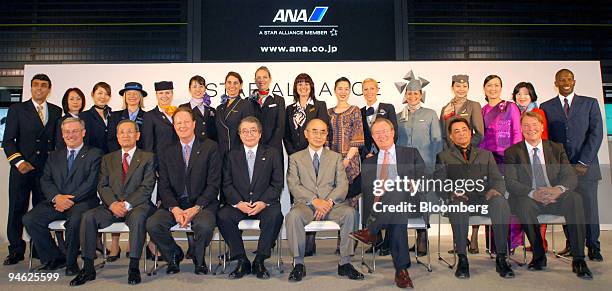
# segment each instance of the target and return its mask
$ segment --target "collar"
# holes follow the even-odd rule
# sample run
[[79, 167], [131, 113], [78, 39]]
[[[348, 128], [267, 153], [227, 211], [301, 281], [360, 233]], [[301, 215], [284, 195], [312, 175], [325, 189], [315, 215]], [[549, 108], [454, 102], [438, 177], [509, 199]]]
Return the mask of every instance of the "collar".
[[[462, 152], [463, 147], [459, 146], [461, 145], [454, 144], [455, 148], [459, 150], [459, 152]], [[465, 150], [466, 148], [469, 153], [472, 149], [472, 145], [471, 143], [465, 148]]]
[[530, 144], [525, 140], [524, 142], [525, 144], [529, 155], [532, 155], [533, 151], [534, 148], [538, 148], [539, 152], [538, 150], [539, 153], [543, 153], [543, 147], [542, 140], [540, 140], [540, 141], [535, 147]]
[[569, 99], [568, 100], [568, 103], [571, 107], [574, 96], [575, 98], [575, 93], [573, 92], [569, 94], [569, 95], [565, 97], [561, 95], [559, 94], [558, 96], [561, 102], [561, 103], [563, 107], [564, 101], [565, 98]]
[[82, 144], [79, 147], [75, 148], [71, 148], [67, 147], [67, 153], [69, 156], [69, 152], [72, 150], [75, 150], [75, 154], [78, 154], [83, 147], [84, 145], [84, 143], [80, 143]]
[[[130, 159], [132, 158], [137, 148], [135, 145], [133, 148], [127, 151], [128, 155]], [[122, 158], [125, 153], [126, 153], [125, 149], [122, 148], [121, 150], [122, 154], [121, 152], [121, 156]]]
[[189, 143], [186, 144], [181, 141], [180, 141], [182, 148], [183, 148], [188, 145], [189, 145], [191, 149], [193, 149], [193, 145], [195, 140], [195, 135], [194, 135]]
[[250, 150], [251, 150], [255, 153], [257, 153], [258, 145], [257, 143], [254, 147], [250, 148], [248, 146], [244, 145], [243, 146], [245, 150], [245, 153], [249, 151]]
[[366, 104], [366, 110], [370, 108], [373, 108], [375, 112], [376, 113], [377, 113], [380, 103], [381, 102], [377, 100], [372, 106], [367, 106]]
[[396, 148], [395, 144], [392, 144], [392, 145], [389, 149], [385, 150], [379, 149], [378, 159], [378, 163], [381, 164], [383, 163], [384, 159], [384, 152], [387, 151], [389, 152], [390, 156], [389, 155], [390, 162], [391, 162], [395, 161], [396, 153]]
[[[307, 103], [307, 105], [314, 105], [314, 100], [311, 98], [310, 97]], [[300, 105], [298, 104], [300, 104], [299, 100], [295, 102], [294, 105], [295, 107], [299, 107]]]
[[46, 111], [47, 106], [47, 102], [46, 100], [41, 104], [36, 103], [32, 98], [31, 101], [34, 106], [35, 110], [37, 109], [37, 106], [42, 106], [44, 111], [45, 109]]
[[310, 147], [310, 146], [309, 144], [308, 149], [312, 160], [316, 151], [317, 154], [318, 154], [319, 158], [319, 160], [321, 160], [321, 156], [323, 149], [323, 148], [322, 146], [319, 150], [315, 151], [315, 150]]

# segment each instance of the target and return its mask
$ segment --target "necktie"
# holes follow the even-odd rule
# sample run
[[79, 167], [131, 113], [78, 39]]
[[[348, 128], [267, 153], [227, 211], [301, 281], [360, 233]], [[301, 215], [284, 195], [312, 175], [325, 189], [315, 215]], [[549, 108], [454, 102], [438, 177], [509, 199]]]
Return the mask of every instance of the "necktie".
[[43, 106], [39, 105], [36, 106], [38, 115], [40, 119], [43, 124], [45, 123], [44, 113], [43, 108], [44, 110]]
[[468, 157], [467, 153], [468, 149], [467, 148], [463, 148], [461, 149], [463, 157], [465, 161], [468, 161]]
[[[190, 157], [191, 149], [189, 145], [185, 145], [183, 149], [183, 156], [185, 168], [185, 173], [187, 173], [189, 162]], [[187, 183], [185, 183], [185, 186], [183, 194], [179, 197], [183, 198], [187, 198], [189, 196], [187, 188]]]
[[266, 96], [262, 97], [259, 97], [258, 99], [258, 103], [261, 107], [263, 105], [263, 101], [265, 97]]
[[122, 183], [125, 183], [126, 176], [129, 168], [128, 160], [129, 154], [127, 152], [123, 154], [122, 163]]
[[319, 159], [319, 155], [315, 152], [313, 158], [313, 164], [315, 172], [315, 175], [318, 177], [320, 163]]
[[535, 180], [535, 185], [536, 189], [540, 187], [546, 187], [547, 185], [542, 163], [538, 155], [538, 148], [534, 148], [533, 151], [533, 159], [532, 157], [533, 162], [532, 166], [533, 176]]
[[70, 150], [70, 152], [67, 162], [67, 164], [68, 171], [69, 173], [73, 165], [75, 158], [75, 150]]
[[255, 158], [255, 154], [252, 150], [248, 150], [247, 155], [247, 159], [249, 175], [249, 180], [251, 183], [252, 179], [254, 166]]
[[563, 107], [567, 118], [569, 115], [569, 109], [570, 111], [568, 100], [566, 96], [564, 99], [564, 103]]
[[[380, 180], [384, 182], [388, 177], [389, 159], [390, 159], [388, 150], [385, 150], [384, 153], [383, 163], [380, 168], [379, 179]], [[382, 198], [382, 195], [378, 196], [375, 196], [374, 201], [375, 202], [380, 202]]]

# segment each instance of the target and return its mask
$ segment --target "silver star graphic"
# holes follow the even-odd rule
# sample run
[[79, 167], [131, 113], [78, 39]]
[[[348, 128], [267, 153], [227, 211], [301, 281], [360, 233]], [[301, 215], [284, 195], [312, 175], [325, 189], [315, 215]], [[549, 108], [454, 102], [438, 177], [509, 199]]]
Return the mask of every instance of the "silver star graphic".
[[338, 32], [338, 30], [334, 28], [330, 30], [330, 36], [337, 36]]

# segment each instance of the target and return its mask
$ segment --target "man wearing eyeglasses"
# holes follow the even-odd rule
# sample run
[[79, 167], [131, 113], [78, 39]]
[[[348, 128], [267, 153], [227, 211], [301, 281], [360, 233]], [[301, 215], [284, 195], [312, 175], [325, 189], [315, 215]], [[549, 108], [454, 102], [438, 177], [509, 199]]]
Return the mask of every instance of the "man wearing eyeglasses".
[[[280, 202], [280, 197], [284, 184], [283, 160], [279, 151], [274, 147], [259, 143], [262, 136], [262, 125], [256, 117], [250, 116], [241, 120], [238, 130], [243, 146], [229, 152], [224, 163], [223, 176], [223, 190], [227, 203], [218, 213], [218, 224], [221, 235], [229, 246], [232, 259], [238, 259], [237, 267], [229, 274], [229, 279], [238, 279], [252, 273], [259, 279], [269, 279], [270, 275], [263, 262], [271, 256], [271, 248], [280, 231], [283, 221]], [[258, 219], [261, 232], [258, 243], [256, 257], [251, 264], [245, 253], [244, 245], [238, 225], [244, 219]]]
[[294, 259], [295, 265], [289, 276], [289, 280], [294, 282], [301, 281], [306, 274], [304, 262], [306, 236], [304, 227], [312, 221], [332, 220], [340, 225], [340, 262], [338, 266], [338, 275], [354, 280], [364, 279], [364, 276], [351, 265], [351, 256], [354, 251], [353, 246], [354, 242], [349, 238], [349, 233], [353, 231], [355, 224], [355, 209], [349, 205], [346, 196], [348, 192], [348, 180], [346, 176], [342, 155], [323, 147], [327, 140], [328, 130], [327, 123], [320, 119], [312, 119], [307, 125], [304, 133], [309, 144], [307, 148], [292, 154], [289, 158], [287, 181], [289, 191], [294, 195], [294, 203], [286, 218], [287, 233], [290, 252]]

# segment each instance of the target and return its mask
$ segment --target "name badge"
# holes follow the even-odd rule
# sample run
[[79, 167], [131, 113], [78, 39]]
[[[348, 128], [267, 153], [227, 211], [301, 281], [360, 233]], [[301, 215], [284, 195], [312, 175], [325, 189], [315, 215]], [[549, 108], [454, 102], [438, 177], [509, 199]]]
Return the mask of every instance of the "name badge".
[[273, 104], [275, 103], [271, 104], [267, 107], [272, 108], [277, 106], [277, 104]]

